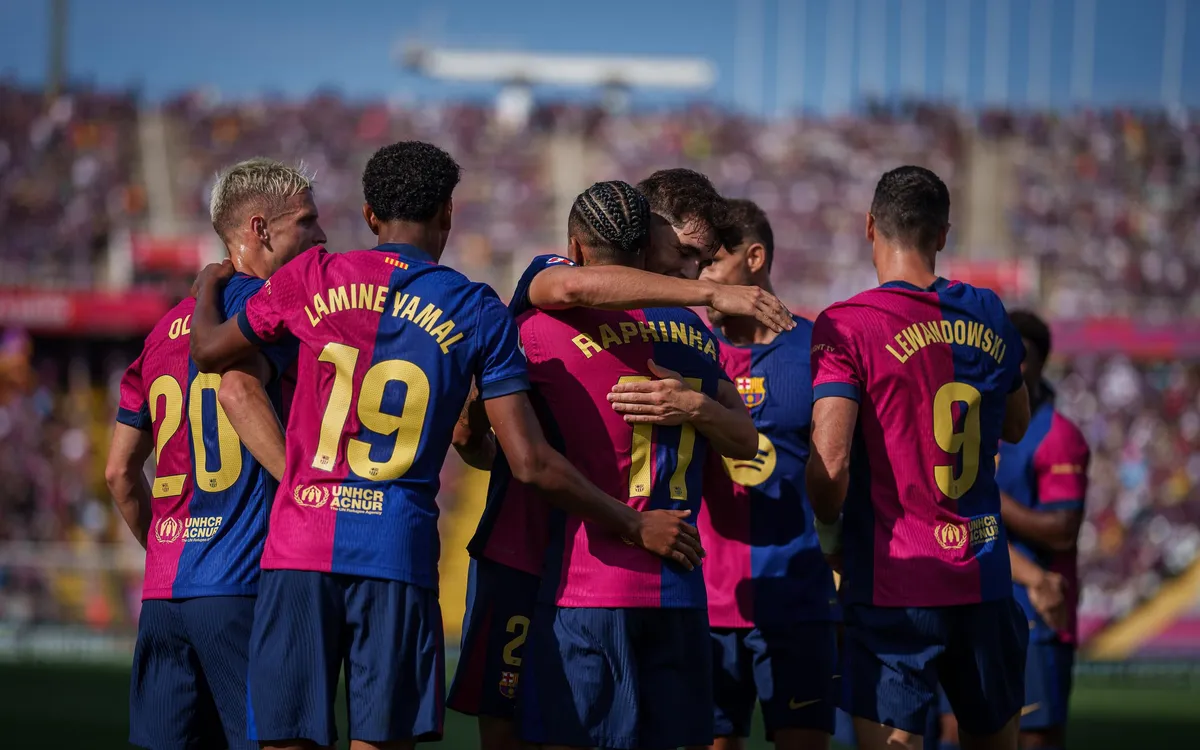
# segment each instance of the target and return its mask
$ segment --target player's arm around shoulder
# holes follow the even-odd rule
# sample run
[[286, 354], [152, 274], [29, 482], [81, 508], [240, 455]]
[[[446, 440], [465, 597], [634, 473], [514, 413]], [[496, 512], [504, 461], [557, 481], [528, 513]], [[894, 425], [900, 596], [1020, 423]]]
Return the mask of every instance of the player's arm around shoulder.
[[528, 304], [540, 309], [551, 310], [584, 307], [612, 310], [634, 310], [653, 307], [690, 307], [707, 306], [727, 315], [753, 317], [776, 332], [791, 330], [796, 325], [785, 305], [772, 294], [756, 286], [725, 286], [704, 280], [691, 280], [665, 276], [640, 269], [618, 266], [579, 267], [565, 258], [556, 258], [560, 263], [542, 266], [526, 284]]
[[224, 286], [232, 278], [234, 271], [231, 261], [226, 260], [219, 263], [211, 264], [201, 271], [193, 287], [196, 303], [191, 324], [191, 333], [189, 339], [190, 356], [202, 372], [221, 373], [250, 353], [253, 347], [240, 330], [236, 319], [224, 320]]

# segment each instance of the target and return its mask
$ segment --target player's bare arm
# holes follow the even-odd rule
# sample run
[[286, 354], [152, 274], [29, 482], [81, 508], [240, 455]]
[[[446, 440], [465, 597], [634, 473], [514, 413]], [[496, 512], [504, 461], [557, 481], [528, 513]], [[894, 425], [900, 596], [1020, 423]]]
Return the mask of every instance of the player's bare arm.
[[235, 273], [232, 264], [227, 260], [211, 265], [202, 270], [193, 287], [196, 303], [192, 319], [190, 341], [190, 354], [199, 369], [204, 372], [222, 373], [257, 351], [257, 346], [246, 338], [234, 318], [222, 322], [221, 292], [225, 282]]
[[604, 493], [589, 481], [546, 441], [528, 396], [522, 392], [487, 400], [485, 404], [487, 415], [509, 462], [514, 479], [541, 489], [549, 501], [564, 510], [593, 522], [658, 556], [670, 559], [690, 570], [700, 563], [703, 552], [696, 528], [683, 520], [691, 512], [659, 510], [640, 512]]
[[1067, 621], [1066, 580], [1059, 574], [1045, 570], [1011, 544], [1009, 550], [1013, 580], [1027, 588], [1031, 603], [1050, 627], [1060, 629], [1066, 627]]
[[756, 457], [758, 450], [758, 433], [741, 397], [731, 382], [720, 381], [716, 400], [687, 385], [680, 374], [658, 365], [651, 360], [648, 365], [656, 380], [619, 383], [614, 385], [608, 397], [614, 411], [623, 415], [626, 422], [633, 424], [644, 423], [670, 426], [689, 423], [708, 438], [713, 449], [726, 457], [747, 460]]
[[467, 465], [482, 471], [490, 471], [496, 455], [496, 445], [483, 401], [479, 397], [478, 387], [472, 382], [472, 388], [454, 429], [452, 443], [460, 457]]
[[796, 327], [790, 312], [774, 295], [756, 286], [724, 286], [707, 281], [675, 278], [625, 266], [602, 266], [574, 267], [564, 265], [543, 270], [534, 277], [529, 289], [530, 303], [537, 308], [548, 310], [584, 307], [612, 310], [631, 310], [649, 307], [710, 307], [727, 315], [753, 317], [776, 333]]
[[818, 399], [813, 406], [811, 437], [811, 451], [806, 470], [806, 486], [815, 515], [823, 524], [835, 524], [839, 518], [849, 485], [850, 455], [859, 406], [857, 402], [851, 399], [833, 396]]
[[122, 423], [116, 423], [114, 429], [105, 471], [106, 482], [119, 512], [128, 527], [143, 548], [147, 547], [147, 538], [151, 520], [151, 493], [143, 468], [154, 447], [152, 433], [148, 430], [141, 430]]
[[1020, 388], [1007, 396], [1004, 422], [1002, 428], [1002, 440], [1011, 443], [1017, 443], [1023, 438], [1030, 422], [1031, 416], [1029, 393], [1026, 387], [1023, 383]]
[[1083, 520], [1083, 512], [1081, 508], [1064, 509], [1058, 510], [1052, 509], [1034, 510], [1019, 503], [1005, 493], [1001, 493], [1002, 507], [1002, 518], [1007, 528], [1026, 541], [1050, 551], [1063, 552], [1072, 551], [1076, 548], [1079, 531]]
[[250, 358], [239, 363], [223, 374], [218, 392], [218, 401], [240, 439], [253, 456], [277, 481], [282, 479], [286, 461], [286, 457], [283, 428], [264, 387], [271, 377], [270, 365], [261, 354], [255, 354]]

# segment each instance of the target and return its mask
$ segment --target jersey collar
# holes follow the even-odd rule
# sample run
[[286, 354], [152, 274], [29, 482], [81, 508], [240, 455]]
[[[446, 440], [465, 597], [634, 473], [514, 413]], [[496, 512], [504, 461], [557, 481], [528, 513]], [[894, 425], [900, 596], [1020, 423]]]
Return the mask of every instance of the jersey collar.
[[950, 282], [946, 279], [942, 277], [938, 277], [929, 287], [922, 288], [908, 282], [899, 280], [886, 282], [878, 287], [881, 289], [900, 289], [917, 292], [940, 292], [949, 286]]
[[404, 257], [410, 260], [431, 264], [437, 263], [426, 252], [410, 244], [396, 243], [385, 243], [377, 246], [373, 249], [379, 251], [395, 253]]

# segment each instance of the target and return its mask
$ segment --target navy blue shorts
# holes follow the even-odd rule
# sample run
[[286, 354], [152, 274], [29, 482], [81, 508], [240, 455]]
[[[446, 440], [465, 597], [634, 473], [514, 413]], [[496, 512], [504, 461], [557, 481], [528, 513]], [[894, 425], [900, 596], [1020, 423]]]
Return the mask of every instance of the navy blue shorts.
[[255, 603], [254, 596], [217, 596], [178, 600], [147, 600], [142, 604], [131, 676], [130, 699], [130, 743], [154, 750], [173, 750], [179, 748], [258, 748], [247, 736], [246, 685], [249, 646]]
[[472, 559], [469, 570], [466, 613], [464, 617], [460, 656], [447, 701], [448, 708], [468, 715], [515, 719], [516, 699], [526, 639], [536, 605], [541, 578], [493, 561]]
[[706, 708], [713, 705], [712, 649], [706, 610], [642, 608], [616, 609], [539, 607], [530, 627], [519, 708], [522, 739], [533, 744], [654, 750], [711, 744], [714, 738], [712, 712]]
[[411, 739], [435, 740], [441, 738], [444, 712], [444, 649], [441, 616], [436, 591], [401, 582], [308, 571], [263, 570], [251, 643], [249, 681], [251, 738], [264, 741], [306, 739], [327, 746], [337, 741], [333, 707], [341, 668], [345, 665], [350, 738], [371, 742]]
[[1057, 642], [1030, 643], [1026, 665], [1026, 687], [1025, 704], [1022, 709], [1021, 729], [1028, 731], [1046, 730], [1066, 725], [1067, 720], [1070, 694], [1072, 688], [1075, 647]]
[[749, 737], [755, 700], [761, 701], [767, 740], [773, 740], [775, 732], [782, 729], [813, 729], [832, 734], [834, 729], [834, 713], [838, 697], [835, 680], [836, 658], [834, 623], [809, 622], [770, 628], [715, 628], [711, 631], [714, 677], [715, 735]]
[[1026, 649], [1028, 640], [1027, 621], [1017, 602], [1010, 597], [972, 605], [923, 608], [897, 608], [851, 605], [845, 608], [845, 656], [846, 672], [844, 705], [852, 715], [921, 735], [931, 711], [936, 708], [938, 682], [944, 686], [962, 730], [975, 735], [990, 735], [1000, 730], [1024, 706]]
[[[833, 737], [837, 744], [846, 748], [853, 748], [857, 747], [856, 734], [852, 717], [840, 708], [836, 712], [836, 727]], [[922, 735], [924, 750], [939, 750], [941, 729], [940, 724], [940, 713], [936, 710], [931, 710], [926, 721], [926, 727]]]

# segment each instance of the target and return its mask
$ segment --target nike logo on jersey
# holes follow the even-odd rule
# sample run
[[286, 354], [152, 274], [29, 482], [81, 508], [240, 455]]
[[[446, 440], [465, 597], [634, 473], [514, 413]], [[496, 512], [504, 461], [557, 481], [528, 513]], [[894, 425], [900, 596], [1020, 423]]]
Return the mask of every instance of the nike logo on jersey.
[[794, 698], [789, 701], [789, 708], [792, 710], [797, 710], [820, 702], [820, 699], [811, 700], [800, 702], [796, 702]]
[[1036, 703], [1024, 706], [1021, 710], [1021, 716], [1023, 717], [1035, 712], [1040, 709], [1040, 703]]

